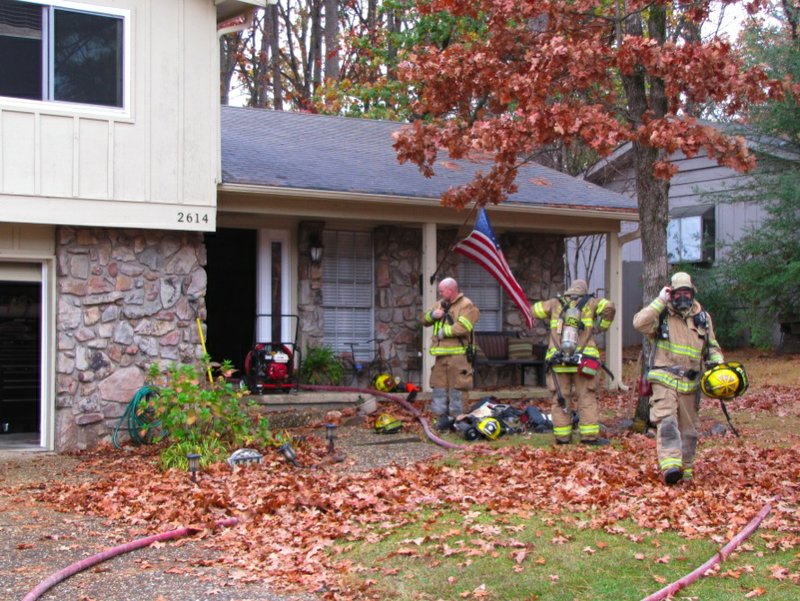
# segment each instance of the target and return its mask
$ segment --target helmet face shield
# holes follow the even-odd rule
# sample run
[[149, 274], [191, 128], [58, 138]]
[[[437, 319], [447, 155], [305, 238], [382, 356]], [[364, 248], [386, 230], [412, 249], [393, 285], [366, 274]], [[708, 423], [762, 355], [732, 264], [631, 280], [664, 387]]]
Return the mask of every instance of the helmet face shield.
[[671, 291], [671, 301], [674, 308], [679, 311], [684, 311], [689, 309], [692, 307], [694, 299], [694, 291], [689, 288], [683, 288]]

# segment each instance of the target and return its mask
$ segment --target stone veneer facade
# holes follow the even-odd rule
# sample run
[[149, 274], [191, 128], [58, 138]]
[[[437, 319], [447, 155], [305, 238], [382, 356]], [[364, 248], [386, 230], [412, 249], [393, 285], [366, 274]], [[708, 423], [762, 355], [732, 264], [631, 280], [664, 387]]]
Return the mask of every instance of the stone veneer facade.
[[109, 438], [132, 397], [145, 382], [147, 370], [152, 363], [194, 363], [202, 354], [196, 319], [205, 320], [206, 258], [202, 234], [143, 230], [61, 227], [57, 236], [57, 273], [56, 444], [59, 451], [90, 448]]

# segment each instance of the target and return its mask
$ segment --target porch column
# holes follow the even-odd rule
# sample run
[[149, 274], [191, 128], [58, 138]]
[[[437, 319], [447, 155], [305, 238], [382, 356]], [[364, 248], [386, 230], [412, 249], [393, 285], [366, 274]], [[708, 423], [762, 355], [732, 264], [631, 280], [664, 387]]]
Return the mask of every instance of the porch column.
[[[421, 261], [422, 285], [422, 312], [426, 311], [432, 307], [436, 300], [437, 292], [436, 282], [431, 283], [430, 278], [435, 272], [437, 265], [437, 227], [435, 223], [427, 223], [423, 225], [422, 238], [422, 257]], [[421, 386], [424, 391], [430, 391], [429, 381], [430, 371], [433, 364], [433, 359], [430, 354], [430, 329], [423, 328], [422, 339], [422, 362], [420, 378]]]
[[606, 364], [615, 376], [613, 382], [610, 377], [606, 377], [607, 387], [612, 390], [618, 389], [622, 383], [622, 329], [623, 309], [622, 305], [623, 295], [622, 279], [621, 246], [617, 232], [606, 233], [606, 250], [605, 275], [608, 297], [616, 306], [616, 316], [610, 328], [605, 335], [605, 344]]

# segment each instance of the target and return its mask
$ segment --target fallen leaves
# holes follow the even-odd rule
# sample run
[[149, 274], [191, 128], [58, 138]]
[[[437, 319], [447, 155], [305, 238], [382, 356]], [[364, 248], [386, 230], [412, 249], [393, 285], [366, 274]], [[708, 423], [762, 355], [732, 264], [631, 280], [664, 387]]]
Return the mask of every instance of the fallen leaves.
[[[642, 544], [642, 535], [628, 532], [620, 523], [627, 519], [652, 532], [674, 531], [688, 538], [706, 538], [723, 544], [771, 498], [781, 496], [764, 523], [766, 548], [784, 550], [799, 546], [800, 518], [796, 509], [800, 496], [800, 447], [760, 449], [741, 439], [725, 446], [700, 447], [693, 484], [667, 488], [659, 481], [653, 440], [641, 435], [624, 434], [616, 439], [620, 446], [591, 449], [576, 447], [556, 450], [519, 445], [492, 450], [476, 446], [474, 452], [455, 451], [447, 464], [425, 462], [356, 473], [338, 470], [317, 460], [324, 455], [324, 441], [316, 452], [313, 441], [299, 453], [304, 469], [296, 469], [278, 458], [233, 475], [225, 466], [213, 466], [193, 485], [184, 473], [157, 471], [151, 449], [139, 449], [123, 455], [109, 452], [86, 456], [81, 469], [97, 470], [98, 478], [87, 484], [53, 481], [34, 495], [56, 506], [108, 517], [141, 535], [193, 524], [206, 536], [202, 543], [222, 551], [231, 558], [228, 573], [234, 581], [256, 578], [280, 581], [282, 587], [309, 591], [333, 587], [338, 575], [356, 569], [330, 550], [334, 540], [348, 544], [379, 543], [408, 524], [421, 522], [425, 536], [400, 540], [390, 555], [405, 559], [421, 559], [430, 565], [452, 556], [467, 566], [474, 557], [510, 557], [514, 572], [548, 563], [535, 549], [547, 545], [563, 546], [572, 542], [572, 536], [559, 529], [560, 522], [580, 530], [594, 529]], [[517, 542], [524, 525], [508, 523], [535, 513], [550, 531], [529, 528], [537, 547]], [[647, 550], [633, 554], [633, 560], [665, 565], [675, 560], [650, 541]], [[775, 565], [769, 576], [779, 582], [799, 580], [791, 567]], [[235, 528], [210, 534], [213, 522], [232, 515], [241, 520]], [[459, 515], [450, 528], [436, 529], [436, 517], [445, 511]], [[609, 546], [597, 540], [592, 545], [577, 547], [591, 556]], [[488, 589], [468, 589], [464, 598], [490, 598]], [[790, 414], [798, 405], [795, 395], [791, 407], [788, 396], [779, 402]], [[746, 570], [743, 566], [720, 574], [738, 579]], [[754, 410], [768, 410], [767, 398], [757, 397]], [[485, 478], [486, 460], [491, 460], [491, 478]], [[392, 566], [384, 566], [383, 574], [399, 574]], [[560, 578], [555, 572], [547, 577], [554, 585]]]

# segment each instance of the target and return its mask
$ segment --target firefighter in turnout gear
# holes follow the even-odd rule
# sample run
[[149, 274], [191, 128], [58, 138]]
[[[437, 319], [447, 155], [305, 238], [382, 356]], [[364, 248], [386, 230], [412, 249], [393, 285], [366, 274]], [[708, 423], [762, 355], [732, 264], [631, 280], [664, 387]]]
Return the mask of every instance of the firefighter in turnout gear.
[[434, 307], [423, 315], [423, 326], [433, 327], [430, 352], [434, 359], [434, 364], [431, 370], [430, 383], [432, 390], [432, 412], [441, 418], [449, 416], [455, 418], [463, 412], [463, 404], [462, 393], [471, 389], [473, 384], [473, 369], [467, 357], [467, 351], [472, 339], [472, 334], [481, 312], [470, 300], [460, 292], [456, 280], [452, 278], [444, 278], [438, 285], [439, 300]]
[[610, 326], [616, 312], [612, 302], [603, 298], [598, 299], [588, 293], [588, 286], [586, 280], [576, 279], [562, 296], [537, 302], [532, 307], [532, 313], [549, 327], [550, 337], [546, 358], [549, 371], [548, 388], [553, 394], [551, 411], [556, 444], [567, 444], [571, 442], [573, 426], [572, 411], [575, 404], [578, 412], [580, 439], [582, 443], [596, 445], [609, 443], [600, 437], [599, 414], [596, 392], [597, 374], [604, 367], [594, 337], [596, 333], [605, 332]]
[[657, 450], [659, 465], [665, 483], [672, 484], [692, 478], [698, 434], [697, 430], [700, 393], [700, 379], [706, 366], [722, 363], [724, 358], [715, 336], [711, 318], [695, 298], [696, 290], [688, 273], [678, 272], [671, 277], [671, 286], [665, 286], [654, 300], [634, 316], [633, 325], [640, 332], [650, 337], [654, 343], [648, 366], [647, 381], [653, 386], [650, 401], [650, 419], [657, 427]]

